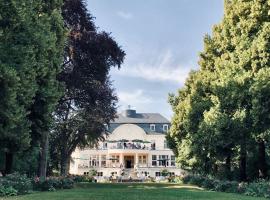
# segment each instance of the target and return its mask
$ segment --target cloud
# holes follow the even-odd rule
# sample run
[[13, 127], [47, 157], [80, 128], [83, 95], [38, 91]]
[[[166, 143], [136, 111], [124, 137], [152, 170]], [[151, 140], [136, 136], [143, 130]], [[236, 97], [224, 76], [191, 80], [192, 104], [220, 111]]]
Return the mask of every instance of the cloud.
[[118, 16], [126, 20], [132, 19], [133, 18], [133, 14], [128, 12], [120, 11], [118, 11], [117, 14]]
[[176, 62], [174, 57], [171, 51], [167, 50], [165, 53], [157, 57], [157, 59], [147, 63], [143, 62], [135, 65], [124, 66], [119, 70], [112, 72], [116, 74], [127, 77], [133, 77], [142, 78], [151, 81], [166, 81], [183, 84], [188, 76], [189, 73], [192, 67], [191, 68], [192, 63], [188, 63], [187, 66], [183, 66]]
[[146, 104], [152, 103], [152, 99], [150, 97], [146, 96], [143, 90], [141, 89], [137, 89], [137, 90], [130, 92], [126, 92], [120, 91], [116, 94], [118, 94], [118, 96], [120, 104], [127, 105], [131, 105]]

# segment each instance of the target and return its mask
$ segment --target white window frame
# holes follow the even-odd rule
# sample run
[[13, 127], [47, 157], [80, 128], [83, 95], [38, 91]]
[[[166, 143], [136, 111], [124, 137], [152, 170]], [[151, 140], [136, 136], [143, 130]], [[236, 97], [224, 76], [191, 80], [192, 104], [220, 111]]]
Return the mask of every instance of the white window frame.
[[[158, 156], [159, 155], [152, 155], [152, 161], [151, 165], [155, 167], [158, 166], [158, 160], [157, 162]], [[155, 163], [155, 164], [154, 165], [154, 163]]]
[[156, 125], [154, 124], [150, 124], [150, 131], [155, 131], [156, 129]]
[[168, 141], [165, 139], [164, 142], [164, 149], [169, 149]]
[[[166, 132], [170, 129], [169, 128], [168, 124], [163, 124], [163, 131]], [[166, 128], [165, 129], [165, 127], [166, 127]]]

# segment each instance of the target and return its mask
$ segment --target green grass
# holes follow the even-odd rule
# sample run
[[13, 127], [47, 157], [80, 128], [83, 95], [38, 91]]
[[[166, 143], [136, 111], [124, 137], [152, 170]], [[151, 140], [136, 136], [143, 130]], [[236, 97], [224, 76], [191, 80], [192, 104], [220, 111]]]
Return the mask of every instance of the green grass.
[[192, 186], [172, 184], [105, 184], [94, 184], [84, 183], [76, 186], [76, 188], [68, 190], [61, 190], [53, 192], [39, 192], [27, 195], [15, 197], [3, 198], [6, 200], [215, 200], [262, 200], [265, 198], [257, 198], [234, 194], [205, 191], [201, 189]]

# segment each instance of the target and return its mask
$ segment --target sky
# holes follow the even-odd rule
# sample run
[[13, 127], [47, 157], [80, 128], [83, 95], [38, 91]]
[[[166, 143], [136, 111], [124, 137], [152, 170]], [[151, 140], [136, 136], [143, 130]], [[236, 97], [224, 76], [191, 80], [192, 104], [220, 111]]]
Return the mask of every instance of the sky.
[[212, 26], [220, 22], [223, 16], [223, 0], [87, 0], [87, 6], [90, 13], [96, 18], [95, 23], [99, 30], [109, 32], [126, 53], [125, 61], [120, 70], [113, 68], [110, 73], [117, 94], [119, 99], [118, 106], [119, 113], [130, 105], [140, 113], [159, 113], [171, 120], [173, 113], [171, 107], [168, 103], [168, 93], [177, 93], [177, 90], [183, 86], [185, 80], [192, 69], [198, 69], [199, 52], [203, 51], [203, 39], [206, 34], [211, 34]]

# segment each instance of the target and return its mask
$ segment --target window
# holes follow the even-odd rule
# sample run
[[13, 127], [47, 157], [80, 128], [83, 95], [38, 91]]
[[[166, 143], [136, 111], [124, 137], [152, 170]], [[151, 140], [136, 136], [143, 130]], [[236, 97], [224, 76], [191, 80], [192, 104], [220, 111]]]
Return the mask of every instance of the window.
[[150, 131], [155, 131], [155, 124], [150, 124]]
[[117, 172], [111, 172], [111, 176], [117, 176]]
[[103, 149], [107, 149], [108, 145], [105, 141], [103, 144]]
[[171, 157], [171, 166], [175, 166], [175, 156], [173, 154]]
[[89, 172], [84, 172], [84, 175], [89, 175]]
[[89, 165], [93, 167], [99, 166], [99, 156], [97, 155], [91, 155], [90, 158]]
[[102, 177], [103, 176], [103, 172], [97, 172], [97, 176]]
[[161, 175], [161, 173], [159, 172], [154, 173], [156, 174], [156, 177], [160, 177]]
[[104, 124], [105, 130], [108, 131], [109, 129], [109, 128], [108, 124]]
[[152, 155], [152, 166], [157, 166], [157, 156], [156, 155]]
[[168, 149], [169, 148], [167, 140], [164, 140], [164, 149]]
[[159, 155], [159, 166], [165, 166], [165, 167], [169, 165], [168, 159], [168, 155]]
[[102, 155], [101, 158], [101, 165], [102, 167], [106, 167], [106, 155]]
[[112, 160], [111, 158], [112, 162], [113, 163], [119, 163], [119, 155], [112, 155]]
[[169, 172], [169, 176], [175, 176], [175, 173], [173, 172]]
[[147, 163], [146, 160], [146, 155], [142, 155], [144, 156], [139, 156], [139, 164], [146, 164]]
[[169, 125], [165, 124], [163, 126], [163, 131], [166, 132], [168, 131], [168, 126]]
[[151, 150], [156, 150], [156, 145], [154, 140], [152, 140], [151, 143]]

